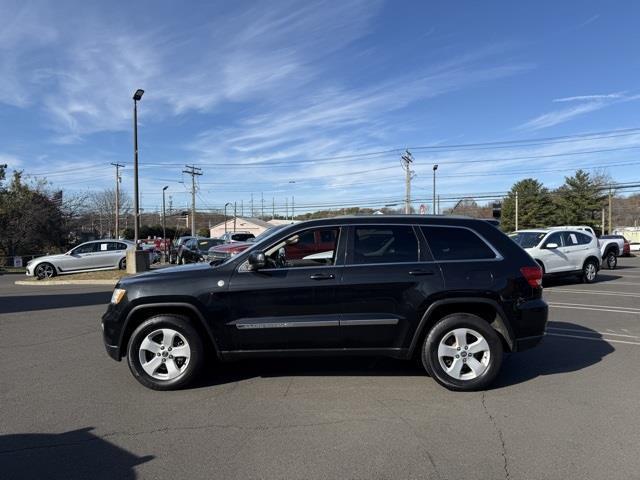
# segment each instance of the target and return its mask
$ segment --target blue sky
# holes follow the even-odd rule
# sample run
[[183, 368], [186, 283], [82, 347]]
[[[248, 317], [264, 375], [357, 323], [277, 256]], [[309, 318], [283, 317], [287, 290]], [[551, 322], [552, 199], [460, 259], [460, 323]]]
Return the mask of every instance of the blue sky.
[[[506, 191], [519, 178], [535, 176], [554, 188], [572, 168], [611, 165], [606, 171], [619, 181], [639, 180], [640, 131], [555, 142], [533, 142], [478, 149], [416, 148], [544, 138], [640, 127], [640, 59], [638, 55], [640, 6], [637, 2], [424, 2], [420, 1], [228, 2], [49, 2], [0, 0], [0, 162], [44, 177], [68, 191], [97, 190], [114, 185], [112, 161], [125, 164], [122, 187], [132, 192], [132, 94], [138, 87], [147, 90], [139, 106], [142, 208], [150, 212], [160, 207], [162, 186], [168, 185], [175, 208], [185, 207], [190, 199], [182, 170], [186, 163], [202, 167], [197, 201], [206, 208], [219, 208], [227, 202], [264, 198], [270, 207], [273, 196], [281, 211], [286, 197], [294, 196], [298, 211], [319, 209], [321, 205], [394, 203], [403, 199], [404, 173], [400, 166], [400, 151], [410, 146], [415, 157], [413, 191], [417, 206], [431, 197], [431, 165], [438, 162], [438, 191], [444, 196]], [[378, 155], [354, 156], [370, 152], [388, 152]]]

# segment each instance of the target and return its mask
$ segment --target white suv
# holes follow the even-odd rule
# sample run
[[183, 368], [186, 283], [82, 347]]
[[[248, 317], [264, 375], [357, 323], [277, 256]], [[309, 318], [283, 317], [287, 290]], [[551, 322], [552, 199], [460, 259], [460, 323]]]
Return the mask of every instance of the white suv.
[[544, 274], [549, 276], [564, 275], [579, 275], [585, 283], [591, 283], [595, 281], [601, 262], [600, 249], [596, 238], [583, 231], [576, 230], [532, 229], [530, 230], [519, 230], [509, 235], [512, 239], [528, 252], [531, 257], [542, 267]]

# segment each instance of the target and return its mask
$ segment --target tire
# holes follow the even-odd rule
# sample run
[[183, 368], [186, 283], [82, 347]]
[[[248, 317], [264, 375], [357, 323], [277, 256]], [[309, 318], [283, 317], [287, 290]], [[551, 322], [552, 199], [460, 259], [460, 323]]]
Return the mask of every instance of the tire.
[[[190, 384], [198, 375], [202, 369], [204, 358], [204, 350], [202, 340], [196, 330], [185, 316], [169, 314], [161, 314], [150, 318], [137, 327], [131, 336], [127, 350], [127, 359], [130, 370], [136, 380], [146, 387], [155, 390], [171, 390], [183, 388]], [[186, 354], [173, 357], [171, 351], [177, 351]], [[168, 343], [167, 337], [172, 338], [172, 342]]]
[[582, 279], [583, 283], [592, 283], [596, 280], [597, 276], [598, 268], [598, 263], [593, 259], [589, 259], [585, 261], [583, 266]]
[[119, 270], [126, 270], [126, 257], [123, 257], [119, 262], [118, 266]]
[[56, 272], [55, 267], [51, 264], [47, 262], [43, 262], [36, 266], [34, 270], [34, 275], [40, 280], [48, 278], [52, 278], [56, 276]]
[[608, 252], [605, 258], [606, 264], [608, 269], [613, 270], [617, 267], [617, 257], [615, 253], [616, 252], [611, 251], [609, 252]]
[[[466, 313], [455, 313], [447, 316], [440, 320], [429, 332], [425, 339], [422, 350], [422, 361], [427, 373], [441, 385], [450, 390], [457, 391], [472, 391], [485, 389], [492, 383], [500, 370], [503, 354], [503, 346], [497, 332], [484, 320], [474, 315]], [[478, 349], [475, 353], [470, 355], [466, 347]], [[475, 360], [473, 365], [468, 361], [471, 357]], [[461, 355], [457, 359], [454, 355]]]

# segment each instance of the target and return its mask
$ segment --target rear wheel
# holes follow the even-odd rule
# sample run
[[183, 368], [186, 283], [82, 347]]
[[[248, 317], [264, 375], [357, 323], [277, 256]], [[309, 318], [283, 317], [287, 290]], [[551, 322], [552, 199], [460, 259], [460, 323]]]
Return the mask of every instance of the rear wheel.
[[592, 283], [597, 279], [598, 266], [596, 261], [592, 259], [588, 259], [590, 260], [585, 261], [583, 268], [582, 279], [584, 283]]
[[610, 251], [606, 256], [606, 262], [608, 269], [614, 270], [617, 266], [617, 257], [615, 253], [616, 252]]
[[49, 263], [40, 263], [36, 268], [34, 272], [36, 277], [41, 280], [54, 277], [57, 274], [53, 265]]
[[451, 390], [458, 391], [470, 391], [484, 389], [494, 380], [499, 371], [502, 362], [503, 350], [501, 341], [494, 329], [484, 320], [474, 315], [465, 313], [457, 313], [445, 317], [434, 326], [425, 339], [422, 351], [423, 364], [428, 373], [440, 384]]
[[198, 333], [192, 326], [187, 318], [178, 315], [162, 314], [153, 317], [142, 323], [133, 333], [129, 342], [127, 353], [129, 367], [134, 377], [143, 385], [154, 390], [170, 390], [183, 388], [193, 381], [202, 368], [204, 356], [203, 345]]

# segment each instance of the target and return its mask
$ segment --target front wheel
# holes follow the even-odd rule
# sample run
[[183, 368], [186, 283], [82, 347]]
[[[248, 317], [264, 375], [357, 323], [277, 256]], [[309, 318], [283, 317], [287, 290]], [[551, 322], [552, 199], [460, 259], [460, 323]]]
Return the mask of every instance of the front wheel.
[[616, 268], [617, 266], [617, 257], [615, 253], [613, 252], [609, 252], [606, 256], [606, 262], [608, 269], [612, 270]]
[[120, 269], [118, 270], [126, 270], [126, 257], [123, 257], [119, 262], [118, 268]]
[[591, 259], [586, 261], [583, 266], [582, 279], [584, 283], [593, 283], [596, 279], [598, 270], [598, 266], [595, 260]]
[[41, 280], [51, 278], [57, 274], [53, 265], [49, 263], [40, 263], [36, 268], [34, 273], [37, 278]]
[[134, 331], [128, 344], [127, 355], [128, 364], [133, 375], [142, 385], [155, 390], [170, 390], [183, 388], [193, 381], [202, 368], [204, 353], [202, 340], [187, 318], [180, 315], [160, 314], [145, 321]]
[[445, 317], [441, 320], [431, 329], [424, 342], [422, 353], [423, 364], [429, 375], [433, 377], [438, 383], [450, 390], [459, 391], [471, 391], [484, 389], [492, 383], [499, 371], [502, 363], [503, 350], [502, 343], [496, 332], [486, 321], [474, 315], [465, 313], [457, 313]]

